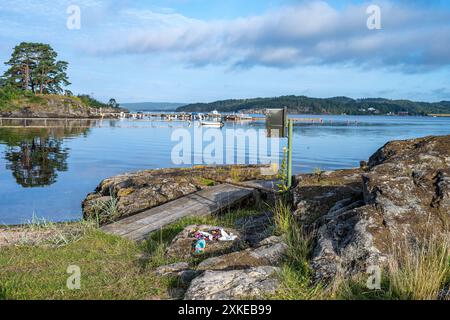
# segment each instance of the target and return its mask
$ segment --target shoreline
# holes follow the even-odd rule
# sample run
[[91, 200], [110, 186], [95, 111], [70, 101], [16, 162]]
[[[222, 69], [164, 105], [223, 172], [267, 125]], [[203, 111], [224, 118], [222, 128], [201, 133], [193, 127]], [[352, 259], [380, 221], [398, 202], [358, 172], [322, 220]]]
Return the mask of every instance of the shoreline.
[[[446, 262], [450, 252], [448, 238], [449, 187], [450, 135], [444, 136], [392, 141], [380, 148], [358, 168], [316, 172], [296, 175], [294, 186], [289, 192], [290, 197], [274, 196], [263, 201], [255, 194], [252, 202], [242, 204], [217, 215], [184, 217], [163, 227], [159, 231], [150, 233], [142, 242], [128, 239], [126, 235], [105, 233], [98, 218], [85, 221], [10, 228], [10, 231], [0, 228], [0, 246], [6, 257], [6, 279], [13, 279], [17, 274], [16, 265], [8, 262], [21, 260], [21, 265], [42, 264], [40, 272], [45, 273], [55, 269], [49, 260], [65, 267], [75, 261], [83, 261], [82, 270], [97, 270], [86, 274], [88, 283], [97, 283], [106, 277], [122, 277], [124, 270], [130, 270], [128, 293], [144, 299], [150, 292], [137, 284], [144, 279], [154, 281], [154, 297], [165, 299], [207, 299], [211, 298], [238, 299], [243, 295], [258, 298], [277, 299], [284, 298], [373, 299], [448, 299], [449, 270]], [[146, 207], [158, 206], [169, 201], [168, 197], [178, 198], [188, 196], [198, 188], [209, 188], [213, 183], [224, 183], [212, 179], [212, 175], [223, 175], [222, 168], [201, 167], [196, 171], [192, 169], [150, 170], [124, 174], [105, 179], [86, 200], [104, 202], [116, 197], [117, 208], [126, 216], [134, 217]], [[204, 254], [192, 254], [193, 229], [207, 233], [218, 228], [237, 236], [236, 242], [216, 242], [208, 240]], [[58, 292], [43, 288], [38, 274], [21, 274], [21, 281], [33, 288], [28, 294], [38, 297], [59, 297]], [[368, 291], [364, 288], [366, 267], [375, 265], [385, 272], [386, 280], [377, 291]], [[391, 264], [406, 261], [413, 262], [417, 253], [426, 262], [416, 267], [426, 271], [427, 277], [419, 277], [415, 268], [403, 270], [401, 274]], [[391, 287], [399, 275], [418, 282], [417, 289], [427, 285], [427, 292], [400, 286], [393, 292]], [[71, 293], [78, 298], [93, 298], [104, 297], [104, 292], [93, 287], [88, 291]], [[405, 242], [401, 256], [396, 256], [392, 250], [398, 250], [404, 239], [411, 239], [411, 246]], [[115, 298], [122, 299], [121, 291], [113, 288], [107, 293]], [[64, 285], [57, 274], [50, 278], [55, 287]], [[115, 270], [104, 266], [111, 261], [109, 257], [116, 257]], [[9, 287], [8, 296], [14, 298], [20, 293]], [[152, 204], [138, 202], [150, 198], [160, 200]], [[228, 175], [232, 182], [237, 175], [229, 167]], [[247, 179], [255, 178], [255, 171], [250, 170]], [[184, 188], [184, 195], [171, 193]], [[91, 259], [85, 259], [84, 253], [88, 249]], [[143, 263], [147, 272], [138, 272]], [[423, 234], [424, 226], [428, 228], [430, 234]], [[156, 189], [166, 193], [150, 193]], [[168, 279], [169, 285], [160, 283]], [[8, 231], [12, 240], [7, 241]], [[317, 287], [317, 282], [326, 285]]]

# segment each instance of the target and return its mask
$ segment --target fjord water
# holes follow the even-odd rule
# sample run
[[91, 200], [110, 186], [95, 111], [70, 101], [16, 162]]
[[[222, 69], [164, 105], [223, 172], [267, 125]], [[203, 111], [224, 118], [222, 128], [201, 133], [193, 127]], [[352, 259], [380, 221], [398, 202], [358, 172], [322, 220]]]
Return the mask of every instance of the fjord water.
[[[170, 140], [175, 130], [184, 128], [190, 132], [194, 130], [195, 124], [189, 127], [186, 122], [179, 122], [112, 120], [97, 120], [77, 125], [76, 121], [46, 128], [20, 128], [3, 125], [0, 129], [0, 224], [13, 224], [26, 223], [34, 217], [43, 218], [50, 221], [67, 221], [81, 218], [81, 202], [90, 191], [91, 193], [102, 179], [126, 172], [167, 167], [188, 166], [183, 164], [175, 165], [171, 158], [172, 149], [179, 142]], [[365, 160], [389, 140], [406, 139], [431, 135], [443, 135], [450, 134], [450, 118], [361, 116], [302, 116], [301, 118], [322, 118], [324, 123], [297, 123], [294, 128], [294, 150], [293, 167], [294, 173], [310, 172], [318, 168], [325, 170], [358, 167], [360, 160]], [[259, 121], [247, 123], [227, 123], [224, 128], [207, 130], [221, 130], [224, 136], [227, 129], [264, 129], [264, 123]], [[284, 138], [277, 152], [282, 153], [281, 148], [287, 143]], [[210, 143], [204, 141], [203, 148]], [[249, 152], [246, 146], [247, 157]], [[249, 157], [244, 161], [249, 162]]]

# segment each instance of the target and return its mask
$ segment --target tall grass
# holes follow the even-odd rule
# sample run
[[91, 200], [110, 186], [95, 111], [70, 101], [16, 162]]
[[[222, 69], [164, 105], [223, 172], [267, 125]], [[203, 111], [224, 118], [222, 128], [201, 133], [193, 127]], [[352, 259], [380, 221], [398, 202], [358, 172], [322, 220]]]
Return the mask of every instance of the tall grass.
[[450, 250], [448, 237], [444, 239], [434, 236], [430, 236], [423, 242], [418, 244], [413, 247], [405, 243], [395, 247], [392, 253], [392, 259], [388, 261], [387, 273], [389, 281], [389, 292], [391, 296], [400, 299], [425, 300], [431, 300], [438, 299], [440, 294], [446, 285], [448, 285], [450, 280]]
[[288, 247], [286, 254], [286, 258], [279, 272], [280, 286], [276, 293], [272, 298], [286, 300], [310, 300], [323, 298], [324, 291], [321, 284], [313, 282], [313, 272], [309, 264], [312, 249], [313, 237], [313, 233], [307, 233], [304, 229], [295, 219], [293, 215], [291, 206], [285, 193], [282, 193], [278, 198], [273, 209], [274, 214], [275, 232], [283, 237]]
[[337, 275], [334, 280], [326, 289], [326, 296], [330, 299], [360, 300], [367, 299], [402, 300], [435, 300], [444, 298], [449, 299], [443, 296], [445, 290], [450, 284], [450, 251], [448, 238], [443, 240], [442, 237], [430, 236], [412, 246], [406, 242], [391, 244], [391, 254], [382, 270], [381, 288], [378, 290], [369, 290], [366, 285], [367, 278], [364, 274], [351, 277], [346, 277], [342, 275]]
[[103, 224], [113, 222], [117, 220], [120, 216], [118, 205], [118, 200], [115, 196], [111, 196], [109, 200], [105, 201], [98, 201], [94, 202], [92, 209], [94, 215], [90, 218], [98, 227]]

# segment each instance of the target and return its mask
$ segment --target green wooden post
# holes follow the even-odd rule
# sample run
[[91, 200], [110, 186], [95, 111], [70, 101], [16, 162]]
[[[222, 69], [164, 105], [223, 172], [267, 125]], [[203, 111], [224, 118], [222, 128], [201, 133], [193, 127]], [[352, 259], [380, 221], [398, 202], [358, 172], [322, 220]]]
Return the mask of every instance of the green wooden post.
[[293, 134], [293, 120], [289, 118], [288, 123], [288, 159], [287, 178], [287, 184], [288, 188], [291, 188], [292, 184], [292, 164]]

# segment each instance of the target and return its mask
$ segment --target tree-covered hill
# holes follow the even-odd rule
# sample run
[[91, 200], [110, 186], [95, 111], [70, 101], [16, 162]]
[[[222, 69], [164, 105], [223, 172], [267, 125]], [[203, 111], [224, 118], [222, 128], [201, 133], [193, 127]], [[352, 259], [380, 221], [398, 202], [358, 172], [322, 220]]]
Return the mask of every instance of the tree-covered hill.
[[88, 95], [82, 95], [74, 96], [70, 90], [64, 89], [70, 84], [67, 73], [68, 62], [56, 60], [58, 55], [49, 44], [27, 42], [23, 42], [14, 47], [10, 60], [4, 63], [9, 67], [0, 78], [0, 117], [97, 117], [103, 113], [110, 113], [127, 112], [128, 110], [121, 108], [115, 99], [111, 98], [108, 103], [103, 103]]
[[191, 104], [178, 108], [177, 111], [184, 112], [209, 112], [215, 110], [222, 112], [236, 112], [240, 111], [251, 112], [257, 112], [267, 108], [279, 108], [287, 106], [290, 113], [307, 114], [344, 114], [353, 115], [376, 114], [428, 115], [429, 114], [450, 114], [450, 101], [443, 101], [434, 103], [422, 102], [417, 102], [406, 100], [392, 100], [380, 98], [354, 99], [346, 97], [318, 98], [312, 98], [304, 96], [295, 96], [285, 96], [268, 98], [239, 99], [218, 101], [210, 103], [199, 103]]

